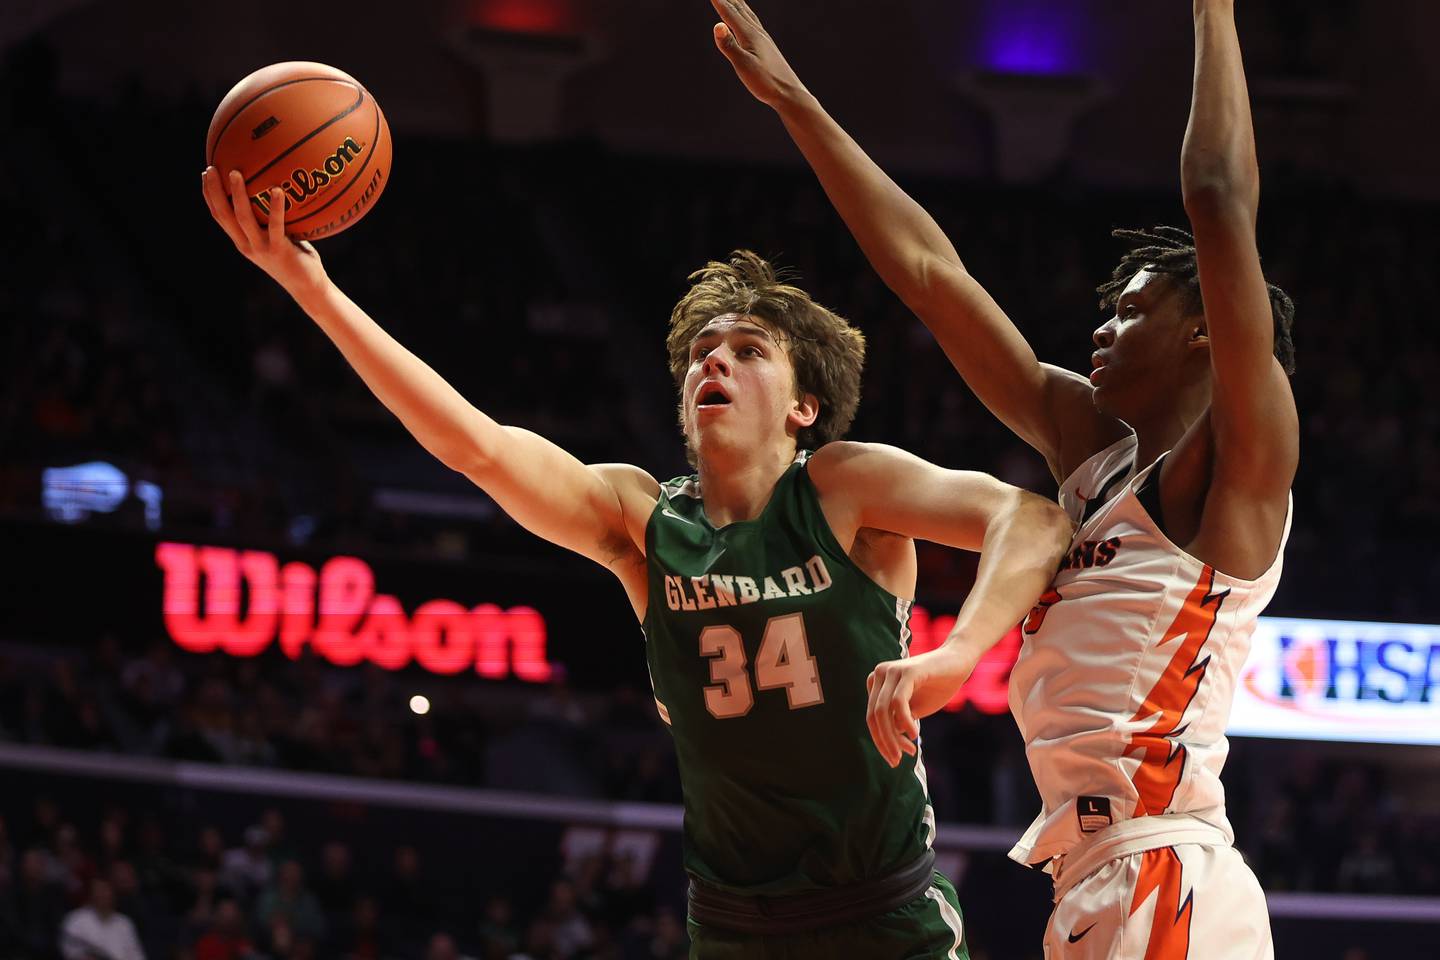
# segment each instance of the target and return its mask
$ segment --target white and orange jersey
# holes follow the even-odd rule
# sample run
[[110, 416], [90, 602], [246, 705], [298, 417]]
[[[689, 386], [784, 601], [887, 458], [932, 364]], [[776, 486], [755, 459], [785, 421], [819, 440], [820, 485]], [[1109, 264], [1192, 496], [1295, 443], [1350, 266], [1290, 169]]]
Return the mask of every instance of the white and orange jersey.
[[1009, 855], [1020, 862], [1038, 865], [1065, 854], [1098, 832], [1122, 822], [1165, 814], [1185, 816], [1132, 824], [1118, 833], [1163, 835], [1170, 822], [1199, 820], [1233, 843], [1219, 775], [1229, 749], [1225, 732], [1238, 675], [1245, 661], [1257, 618], [1276, 591], [1289, 519], [1274, 563], [1258, 580], [1245, 580], [1225, 575], [1172, 544], [1152, 515], [1159, 512], [1156, 464], [1135, 474], [1136, 439], [1131, 435], [1088, 459], [1062, 485], [1059, 501], [1079, 527], [1053, 584], [1024, 623], [1022, 648], [1010, 679], [1009, 703], [1025, 742], [1029, 763], [1043, 802], [1042, 812]]

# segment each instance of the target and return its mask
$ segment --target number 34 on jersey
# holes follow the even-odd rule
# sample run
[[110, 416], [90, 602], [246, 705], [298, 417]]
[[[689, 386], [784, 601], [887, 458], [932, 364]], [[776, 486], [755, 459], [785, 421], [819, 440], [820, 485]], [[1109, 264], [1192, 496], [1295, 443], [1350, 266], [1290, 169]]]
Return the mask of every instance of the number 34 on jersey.
[[699, 648], [702, 655], [711, 658], [710, 675], [713, 683], [704, 688], [705, 705], [712, 715], [723, 720], [747, 715], [754, 706], [754, 688], [764, 691], [784, 688], [791, 711], [824, 703], [816, 660], [810, 652], [802, 614], [798, 612], [769, 618], [766, 623], [753, 667], [754, 682], [752, 687], [742, 635], [735, 627], [721, 624], [708, 626], [700, 633]]

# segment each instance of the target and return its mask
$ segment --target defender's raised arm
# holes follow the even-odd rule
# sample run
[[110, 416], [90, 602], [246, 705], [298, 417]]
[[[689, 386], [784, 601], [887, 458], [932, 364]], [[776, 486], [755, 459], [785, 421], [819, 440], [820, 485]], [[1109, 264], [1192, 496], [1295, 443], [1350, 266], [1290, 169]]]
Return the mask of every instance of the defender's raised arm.
[[1086, 378], [1038, 361], [1031, 347], [991, 296], [966, 269], [954, 246], [929, 214], [884, 173], [805, 88], [745, 0], [711, 0], [723, 21], [715, 26], [715, 42], [751, 93], [776, 111], [879, 276], [930, 329], [961, 376], [995, 415], [1045, 456], [1057, 478], [1065, 476], [1076, 463], [1124, 434], [1123, 425], [1093, 409]]
[[1260, 186], [1252, 119], [1232, 0], [1194, 0], [1196, 56], [1192, 109], [1182, 153], [1181, 169], [1184, 204], [1193, 229], [1213, 378], [1211, 424], [1215, 439], [1215, 483], [1260, 498], [1271, 545], [1260, 554], [1273, 554], [1298, 458], [1298, 418], [1285, 367], [1275, 356], [1277, 322], [1287, 321], [1291, 306], [1284, 294], [1269, 286], [1262, 272], [1255, 239]]
[[1181, 159], [1183, 200], [1192, 228], [1203, 323], [1195, 328], [1193, 338], [1207, 348], [1209, 365], [1208, 423], [1199, 424], [1176, 447], [1177, 463], [1211, 444], [1209, 479], [1191, 551], [1239, 577], [1257, 577], [1274, 562], [1286, 528], [1290, 487], [1298, 464], [1299, 419], [1287, 375], [1294, 363], [1288, 333], [1294, 310], [1288, 297], [1264, 278], [1256, 243], [1259, 179], [1252, 120], [1232, 0], [1195, 0], [1193, 8], [1196, 46], [1193, 102]]
[[269, 226], [260, 228], [237, 174], [232, 174], [228, 192], [219, 172], [210, 167], [203, 176], [203, 190], [210, 212], [241, 253], [277, 281], [335, 344], [374, 394], [439, 461], [472, 479], [521, 525], [543, 538], [581, 554], [611, 569], [624, 582], [638, 613], [644, 610], [645, 588], [643, 562], [644, 526], [659, 485], [640, 469], [623, 465], [586, 466], [551, 442], [527, 430], [501, 425], [473, 406], [431, 368], [394, 339], [330, 281], [312, 244], [292, 241], [284, 232], [283, 196], [274, 196]]

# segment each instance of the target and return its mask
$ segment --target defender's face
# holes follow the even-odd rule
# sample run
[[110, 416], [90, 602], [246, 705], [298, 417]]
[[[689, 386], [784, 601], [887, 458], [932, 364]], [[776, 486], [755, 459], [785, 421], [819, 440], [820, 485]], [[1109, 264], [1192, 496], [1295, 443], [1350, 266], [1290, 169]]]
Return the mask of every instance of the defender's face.
[[714, 443], [723, 447], [740, 446], [758, 449], [786, 435], [786, 423], [798, 404], [794, 370], [787, 352], [768, 327], [754, 317], [726, 313], [711, 320], [697, 335], [690, 346], [690, 363], [682, 390], [682, 419], [688, 444], [697, 452]]
[[1193, 354], [1191, 335], [1200, 319], [1183, 313], [1180, 292], [1168, 277], [1143, 269], [1131, 280], [1117, 301], [1115, 315], [1094, 331], [1092, 339], [1097, 349], [1092, 354], [1090, 381], [1094, 387], [1094, 402], [1101, 411], [1128, 421], [1136, 410], [1155, 402], [1163, 402], [1167, 389], [1177, 385], [1183, 368]]

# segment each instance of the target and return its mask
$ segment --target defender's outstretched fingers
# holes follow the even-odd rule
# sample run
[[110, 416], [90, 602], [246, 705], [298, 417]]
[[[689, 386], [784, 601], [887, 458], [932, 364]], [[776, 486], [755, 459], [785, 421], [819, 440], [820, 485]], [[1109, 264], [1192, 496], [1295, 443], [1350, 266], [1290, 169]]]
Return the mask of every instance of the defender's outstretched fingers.
[[763, 29], [758, 17], [744, 0], [726, 0], [727, 5], [736, 11], [742, 17], [749, 21], [754, 27]]
[[231, 171], [229, 175], [230, 198], [231, 206], [240, 229], [249, 243], [252, 250], [259, 250], [262, 246], [262, 237], [258, 223], [250, 206], [250, 202], [246, 193], [244, 180], [239, 171]]
[[[750, 24], [729, 0], [711, 0], [712, 6], [720, 17], [730, 36], [726, 42], [739, 45], [750, 28]], [[722, 37], [717, 28], [716, 37], [718, 43]]]

